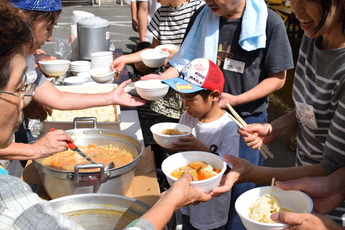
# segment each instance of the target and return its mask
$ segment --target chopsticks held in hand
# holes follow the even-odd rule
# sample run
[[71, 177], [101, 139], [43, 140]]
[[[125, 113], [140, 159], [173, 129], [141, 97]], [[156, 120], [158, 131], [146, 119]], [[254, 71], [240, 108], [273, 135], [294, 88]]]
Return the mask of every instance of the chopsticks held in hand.
[[[226, 104], [231, 113], [232, 114], [228, 114], [231, 119], [241, 128], [247, 126], [247, 124], [238, 114], [228, 102], [227, 104]], [[268, 157], [268, 156], [272, 158], [272, 160], [274, 156], [269, 150], [265, 144], [262, 144], [260, 148], [259, 146], [259, 149], [264, 158], [267, 159]]]

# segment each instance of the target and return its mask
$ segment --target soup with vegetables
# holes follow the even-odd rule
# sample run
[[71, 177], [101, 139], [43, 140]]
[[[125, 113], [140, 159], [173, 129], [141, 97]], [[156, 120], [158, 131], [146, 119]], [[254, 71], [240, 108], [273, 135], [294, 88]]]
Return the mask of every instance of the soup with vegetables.
[[213, 168], [211, 165], [203, 161], [204, 162], [192, 162], [185, 166], [183, 166], [174, 170], [171, 174], [174, 177], [179, 179], [184, 173], [190, 173], [193, 177], [193, 181], [195, 181], [204, 180], [212, 177], [218, 174], [218, 173], [222, 170]]
[[[99, 146], [91, 144], [88, 144], [88, 146], [78, 146], [78, 148], [93, 160], [97, 163], [101, 163], [105, 166], [114, 161], [115, 167], [119, 167], [123, 165], [127, 164], [133, 161], [134, 159], [133, 155], [125, 150], [126, 149], [121, 149], [116, 146], [109, 145]], [[70, 171], [74, 171], [74, 166], [81, 164], [89, 164], [91, 163], [81, 156], [76, 152], [72, 150], [68, 150], [61, 152], [51, 156], [42, 161], [42, 165], [53, 168], [61, 170]], [[95, 169], [90, 169], [84, 171], [95, 171]]]

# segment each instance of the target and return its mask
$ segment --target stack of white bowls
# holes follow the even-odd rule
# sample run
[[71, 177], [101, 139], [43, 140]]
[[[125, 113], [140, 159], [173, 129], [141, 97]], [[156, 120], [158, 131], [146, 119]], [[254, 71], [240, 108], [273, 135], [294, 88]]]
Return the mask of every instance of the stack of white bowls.
[[92, 69], [100, 67], [110, 67], [111, 64], [113, 60], [113, 52], [109, 51], [102, 51], [100, 52], [95, 52], [91, 54], [91, 67]]
[[79, 73], [84, 72], [88, 72], [91, 68], [91, 62], [89, 61], [74, 61], [70, 63], [70, 72], [75, 76]]

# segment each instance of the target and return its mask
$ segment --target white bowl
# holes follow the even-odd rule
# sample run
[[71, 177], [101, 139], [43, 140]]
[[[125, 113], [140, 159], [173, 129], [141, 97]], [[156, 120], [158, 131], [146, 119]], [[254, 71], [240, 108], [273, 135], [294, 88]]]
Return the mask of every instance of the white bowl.
[[92, 81], [93, 83], [93, 81], [90, 74], [88, 73], [90, 72], [81, 72], [77, 74], [78, 77], [82, 77], [87, 78], [87, 80], [91, 82]]
[[92, 58], [96, 58], [103, 57], [101, 58], [106, 57], [112, 56], [111, 57], [113, 56], [113, 52], [109, 51], [99, 51], [101, 52], [96, 52], [90, 54], [92, 60]]
[[[270, 190], [270, 186], [264, 186], [262, 187], [258, 187], [245, 192], [239, 196], [235, 203], [235, 208], [247, 230], [264, 230], [271, 229], [278, 230], [285, 229], [289, 227], [289, 225], [280, 223], [265, 223], [253, 220], [254, 219], [249, 218], [249, 209], [253, 202], [257, 200], [261, 195], [269, 194]], [[299, 213], [308, 213], [312, 211], [313, 207], [313, 203], [310, 197], [304, 193], [299, 191], [287, 190], [288, 191], [282, 190], [275, 186], [273, 190], [272, 195], [278, 199], [282, 207], [286, 208], [294, 212]]]
[[71, 76], [73, 77], [68, 77], [64, 79], [64, 85], [82, 85], [82, 84], [87, 82], [88, 80], [88, 78], [83, 76]]
[[134, 85], [135, 82], [132, 82], [130, 83], [124, 88], [125, 92], [126, 92], [131, 95], [134, 96], [139, 96], [139, 94], [138, 94]]
[[115, 72], [116, 71], [110, 71], [112, 70], [108, 67], [98, 67], [100, 68], [96, 68], [90, 69], [89, 73], [92, 79], [93, 80], [98, 83], [106, 83], [112, 80], [113, 80]]
[[154, 48], [160, 50], [167, 48], [165, 49], [176, 50], [178, 51], [180, 48], [180, 46], [172, 44], [167, 44], [165, 45], [159, 45]]
[[213, 189], [218, 186], [227, 167], [226, 163], [218, 156], [212, 153], [199, 151], [189, 151], [187, 152], [182, 152], [176, 153], [166, 158], [163, 162], [161, 168], [166, 177], [169, 184], [172, 185], [177, 179], [170, 174], [175, 170], [180, 167], [185, 166], [192, 162], [199, 161], [204, 161], [209, 164], [214, 168], [221, 169], [221, 172], [214, 176], [208, 179], [204, 180], [197, 181], [193, 181], [189, 184], [193, 187], [203, 192], [208, 193]]
[[150, 80], [140, 80], [135, 82], [134, 85], [138, 94], [143, 98], [147, 100], [157, 100], [163, 97], [167, 94], [169, 87], [169, 85], [162, 83], [161, 80], [156, 79], [152, 79]]
[[43, 72], [44, 73], [49, 76], [59, 76], [65, 74], [68, 70], [70, 66], [70, 62], [72, 61], [59, 59], [57, 60], [46, 60], [40, 61], [38, 62]]
[[151, 68], [156, 68], [160, 67], [164, 65], [166, 61], [166, 59], [169, 55], [169, 52], [165, 51], [162, 51], [158, 49], [147, 49], [140, 53], [141, 58], [145, 65]]
[[72, 61], [70, 67], [70, 72], [75, 76], [79, 74], [77, 73], [85, 72], [89, 71], [91, 68], [91, 62], [89, 61]]
[[91, 64], [91, 62], [90, 61], [86, 61], [81, 60], [77, 61], [73, 61], [70, 63], [71, 67], [72, 69], [72, 67], [83, 66], [90, 66]]
[[[161, 146], [168, 149], [172, 148], [172, 142], [178, 142], [178, 138], [181, 137], [186, 136], [190, 136], [192, 131], [192, 129], [188, 126], [182, 124], [171, 122], [162, 122], [160, 123], [154, 124], [154, 125], [150, 127], [150, 131], [152, 132], [154, 140]], [[185, 132], [184, 134], [178, 135], [165, 135], [161, 132], [165, 129], [177, 129], [181, 132]]]

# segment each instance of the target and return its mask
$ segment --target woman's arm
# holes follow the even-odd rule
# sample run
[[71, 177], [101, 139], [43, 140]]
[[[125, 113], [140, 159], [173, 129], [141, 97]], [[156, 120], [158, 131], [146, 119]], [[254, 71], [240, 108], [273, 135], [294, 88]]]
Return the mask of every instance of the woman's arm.
[[146, 103], [142, 100], [140, 98], [131, 96], [124, 91], [124, 87], [129, 84], [132, 80], [127, 80], [119, 85], [112, 91], [108, 93], [89, 94], [85, 93], [79, 93], [63, 92], [58, 90], [53, 84], [46, 80], [41, 86], [37, 87], [36, 93], [33, 99], [43, 105], [53, 109], [66, 110], [73, 110], [110, 105], [114, 105], [135, 106], [140, 106]]

